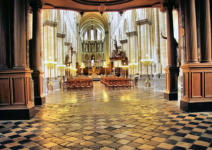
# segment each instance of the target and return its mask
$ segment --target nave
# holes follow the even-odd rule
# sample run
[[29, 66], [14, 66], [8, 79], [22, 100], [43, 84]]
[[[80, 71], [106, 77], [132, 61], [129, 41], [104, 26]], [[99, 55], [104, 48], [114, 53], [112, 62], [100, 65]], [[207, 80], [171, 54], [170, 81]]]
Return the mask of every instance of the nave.
[[211, 0], [85, 0], [58, 0], [1, 0], [0, 5], [0, 105], [0, 149], [28, 149], [32, 150], [47, 149], [66, 149], [83, 150], [90, 149], [111, 150], [152, 149], [156, 150], [171, 149], [176, 150], [183, 149], [210, 150], [212, 146], [212, 82], [211, 15], [212, 4]]

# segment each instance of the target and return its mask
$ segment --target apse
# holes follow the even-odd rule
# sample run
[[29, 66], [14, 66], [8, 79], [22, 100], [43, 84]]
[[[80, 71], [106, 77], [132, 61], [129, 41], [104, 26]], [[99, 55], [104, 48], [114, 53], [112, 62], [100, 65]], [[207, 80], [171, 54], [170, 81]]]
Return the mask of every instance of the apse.
[[92, 59], [95, 63], [96, 67], [102, 67], [105, 61], [105, 30], [102, 22], [98, 19], [94, 17], [90, 17], [90, 18], [83, 22], [82, 23], [80, 27], [81, 28], [80, 33], [81, 50], [82, 54], [81, 56], [82, 58], [82, 63], [86, 64], [86, 67], [90, 68], [95, 64], [90, 63], [92, 62]]

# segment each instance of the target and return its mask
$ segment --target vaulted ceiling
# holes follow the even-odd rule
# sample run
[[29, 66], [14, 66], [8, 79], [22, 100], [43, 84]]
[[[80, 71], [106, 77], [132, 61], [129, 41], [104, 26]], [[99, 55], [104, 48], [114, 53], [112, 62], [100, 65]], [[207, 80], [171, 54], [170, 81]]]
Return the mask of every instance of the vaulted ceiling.
[[81, 12], [85, 12], [108, 11], [122, 11], [135, 8], [139, 8], [156, 7], [160, 7], [165, 0], [42, 0], [44, 10], [45, 9], [57, 8], [60, 9], [66, 9], [73, 10]]
[[107, 16], [105, 14], [101, 15], [99, 13], [93, 12], [91, 13], [85, 13], [80, 20], [80, 28], [81, 40], [83, 36], [86, 31], [87, 30], [91, 28], [93, 28], [97, 29], [101, 32], [102, 32], [104, 38], [105, 34], [105, 32], [108, 31], [108, 23]]

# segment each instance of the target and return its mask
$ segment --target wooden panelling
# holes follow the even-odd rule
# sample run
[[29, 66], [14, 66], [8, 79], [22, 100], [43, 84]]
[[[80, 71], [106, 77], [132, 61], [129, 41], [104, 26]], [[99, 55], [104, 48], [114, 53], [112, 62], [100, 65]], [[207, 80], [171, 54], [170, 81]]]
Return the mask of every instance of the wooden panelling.
[[25, 89], [26, 93], [25, 92], [26, 96], [26, 99], [28, 99], [27, 104], [32, 103], [31, 94], [31, 78], [26, 78], [25, 81], [25, 85], [26, 85]]
[[25, 93], [24, 89], [25, 91], [24, 84], [24, 78], [14, 78], [13, 81], [13, 88], [14, 86], [13, 91], [14, 97], [13, 104], [25, 104]]
[[0, 105], [9, 105], [10, 103], [10, 91], [9, 78], [7, 78], [3, 79], [5, 78], [2, 79], [1, 77], [0, 82]]
[[210, 63], [194, 63], [190, 64], [184, 64], [182, 67], [183, 70], [184, 96], [181, 100], [181, 102], [180, 106], [182, 110], [189, 111], [205, 111], [212, 110], [211, 108], [212, 104], [212, 64]]
[[192, 75], [192, 97], [194, 98], [198, 98], [202, 97], [202, 73], [200, 72], [193, 72]]
[[183, 73], [183, 93], [185, 97], [188, 97], [188, 73]]
[[206, 72], [205, 75], [205, 89], [204, 87], [205, 91], [205, 97], [208, 98], [212, 97], [212, 72]]

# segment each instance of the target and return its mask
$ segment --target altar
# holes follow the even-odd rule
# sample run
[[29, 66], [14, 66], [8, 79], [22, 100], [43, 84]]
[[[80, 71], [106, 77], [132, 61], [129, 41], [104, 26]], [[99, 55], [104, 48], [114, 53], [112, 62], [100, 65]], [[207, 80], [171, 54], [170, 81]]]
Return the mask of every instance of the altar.
[[92, 78], [97, 78], [98, 76], [98, 74], [99, 76], [101, 72], [100, 68], [96, 68], [94, 65], [92, 68], [88, 69], [88, 74], [91, 75]]

